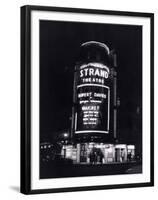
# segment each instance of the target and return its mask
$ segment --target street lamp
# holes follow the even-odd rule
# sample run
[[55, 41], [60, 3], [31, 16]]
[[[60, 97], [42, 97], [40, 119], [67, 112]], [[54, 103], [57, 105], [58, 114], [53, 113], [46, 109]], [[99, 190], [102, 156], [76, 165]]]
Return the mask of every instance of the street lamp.
[[65, 145], [67, 144], [67, 140], [66, 139], [68, 138], [69, 134], [68, 133], [64, 133], [63, 135], [64, 139], [64, 147], [63, 145], [64, 149], [63, 147], [64, 153], [64, 160], [66, 157], [66, 146]]
[[64, 138], [67, 138], [68, 137], [68, 133], [64, 133]]

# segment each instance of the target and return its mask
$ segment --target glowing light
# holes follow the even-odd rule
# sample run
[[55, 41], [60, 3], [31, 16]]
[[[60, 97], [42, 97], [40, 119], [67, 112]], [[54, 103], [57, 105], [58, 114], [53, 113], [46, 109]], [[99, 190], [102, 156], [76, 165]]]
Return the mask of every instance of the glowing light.
[[100, 63], [90, 62], [90, 63], [82, 65], [81, 65], [80, 69], [83, 69], [87, 67], [93, 67], [91, 66], [103, 69], [106, 69], [109, 73], [109, 68], [105, 65]]
[[86, 86], [95, 86], [107, 88], [109, 89], [109, 87], [104, 85], [97, 84], [93, 84], [89, 83], [91, 84], [82, 84], [77, 86], [77, 88], [83, 87]]
[[82, 131], [78, 131], [74, 132], [77, 134], [82, 133], [92, 133], [96, 132], [101, 133], [107, 133], [108, 135], [109, 131], [105, 131], [95, 130], [84, 130]]
[[68, 137], [68, 133], [64, 133], [64, 137]]
[[98, 69], [92, 68], [84, 68], [86, 69], [81, 69], [80, 72], [80, 77], [84, 77], [89, 76], [87, 77], [92, 76], [96, 76], [101, 77], [107, 79], [109, 75], [109, 70], [105, 69], [107, 70], [100, 69], [96, 68]]

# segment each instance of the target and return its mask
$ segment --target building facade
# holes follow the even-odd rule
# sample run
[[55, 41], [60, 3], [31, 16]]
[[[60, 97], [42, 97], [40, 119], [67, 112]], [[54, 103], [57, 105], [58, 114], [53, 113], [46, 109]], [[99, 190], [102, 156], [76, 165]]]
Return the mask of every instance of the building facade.
[[134, 160], [135, 149], [135, 145], [119, 144], [119, 139], [117, 136], [117, 114], [119, 107], [119, 98], [117, 94], [117, 70], [116, 55], [114, 51], [110, 51], [107, 45], [103, 43], [98, 42], [94, 41], [88, 41], [90, 42], [83, 43], [80, 48], [80, 54], [77, 62], [76, 63], [74, 74], [73, 99], [72, 115], [71, 138], [72, 144], [67, 145], [63, 145], [61, 154], [66, 158], [72, 159], [74, 163], [100, 164], [104, 163], [115, 162], [125, 162]]

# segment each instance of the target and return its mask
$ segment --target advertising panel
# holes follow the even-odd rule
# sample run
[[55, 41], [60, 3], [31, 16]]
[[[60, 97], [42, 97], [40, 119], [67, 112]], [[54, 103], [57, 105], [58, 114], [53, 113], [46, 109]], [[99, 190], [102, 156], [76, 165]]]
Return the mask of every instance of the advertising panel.
[[80, 66], [78, 71], [77, 74], [77, 84], [76, 88], [77, 92], [77, 107], [75, 115], [75, 133], [103, 133], [108, 134], [109, 132], [109, 126], [110, 104], [110, 87], [106, 85], [107, 81], [109, 77], [109, 68], [106, 66], [100, 63], [89, 63]]

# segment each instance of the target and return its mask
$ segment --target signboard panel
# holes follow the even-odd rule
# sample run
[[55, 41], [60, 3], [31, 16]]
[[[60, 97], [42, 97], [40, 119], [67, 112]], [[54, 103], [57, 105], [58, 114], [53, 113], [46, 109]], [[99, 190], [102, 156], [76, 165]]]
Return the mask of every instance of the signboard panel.
[[77, 107], [75, 115], [75, 133], [91, 133], [95, 132], [100, 133], [104, 133], [108, 134], [109, 132], [109, 126], [110, 104], [110, 90], [109, 86], [104, 85], [107, 81], [105, 80], [108, 79], [109, 73], [109, 69], [105, 66], [102, 64], [96, 63], [94, 64], [90, 63], [92, 64], [83, 65], [80, 67], [78, 75], [78, 83], [76, 87], [77, 99]]

